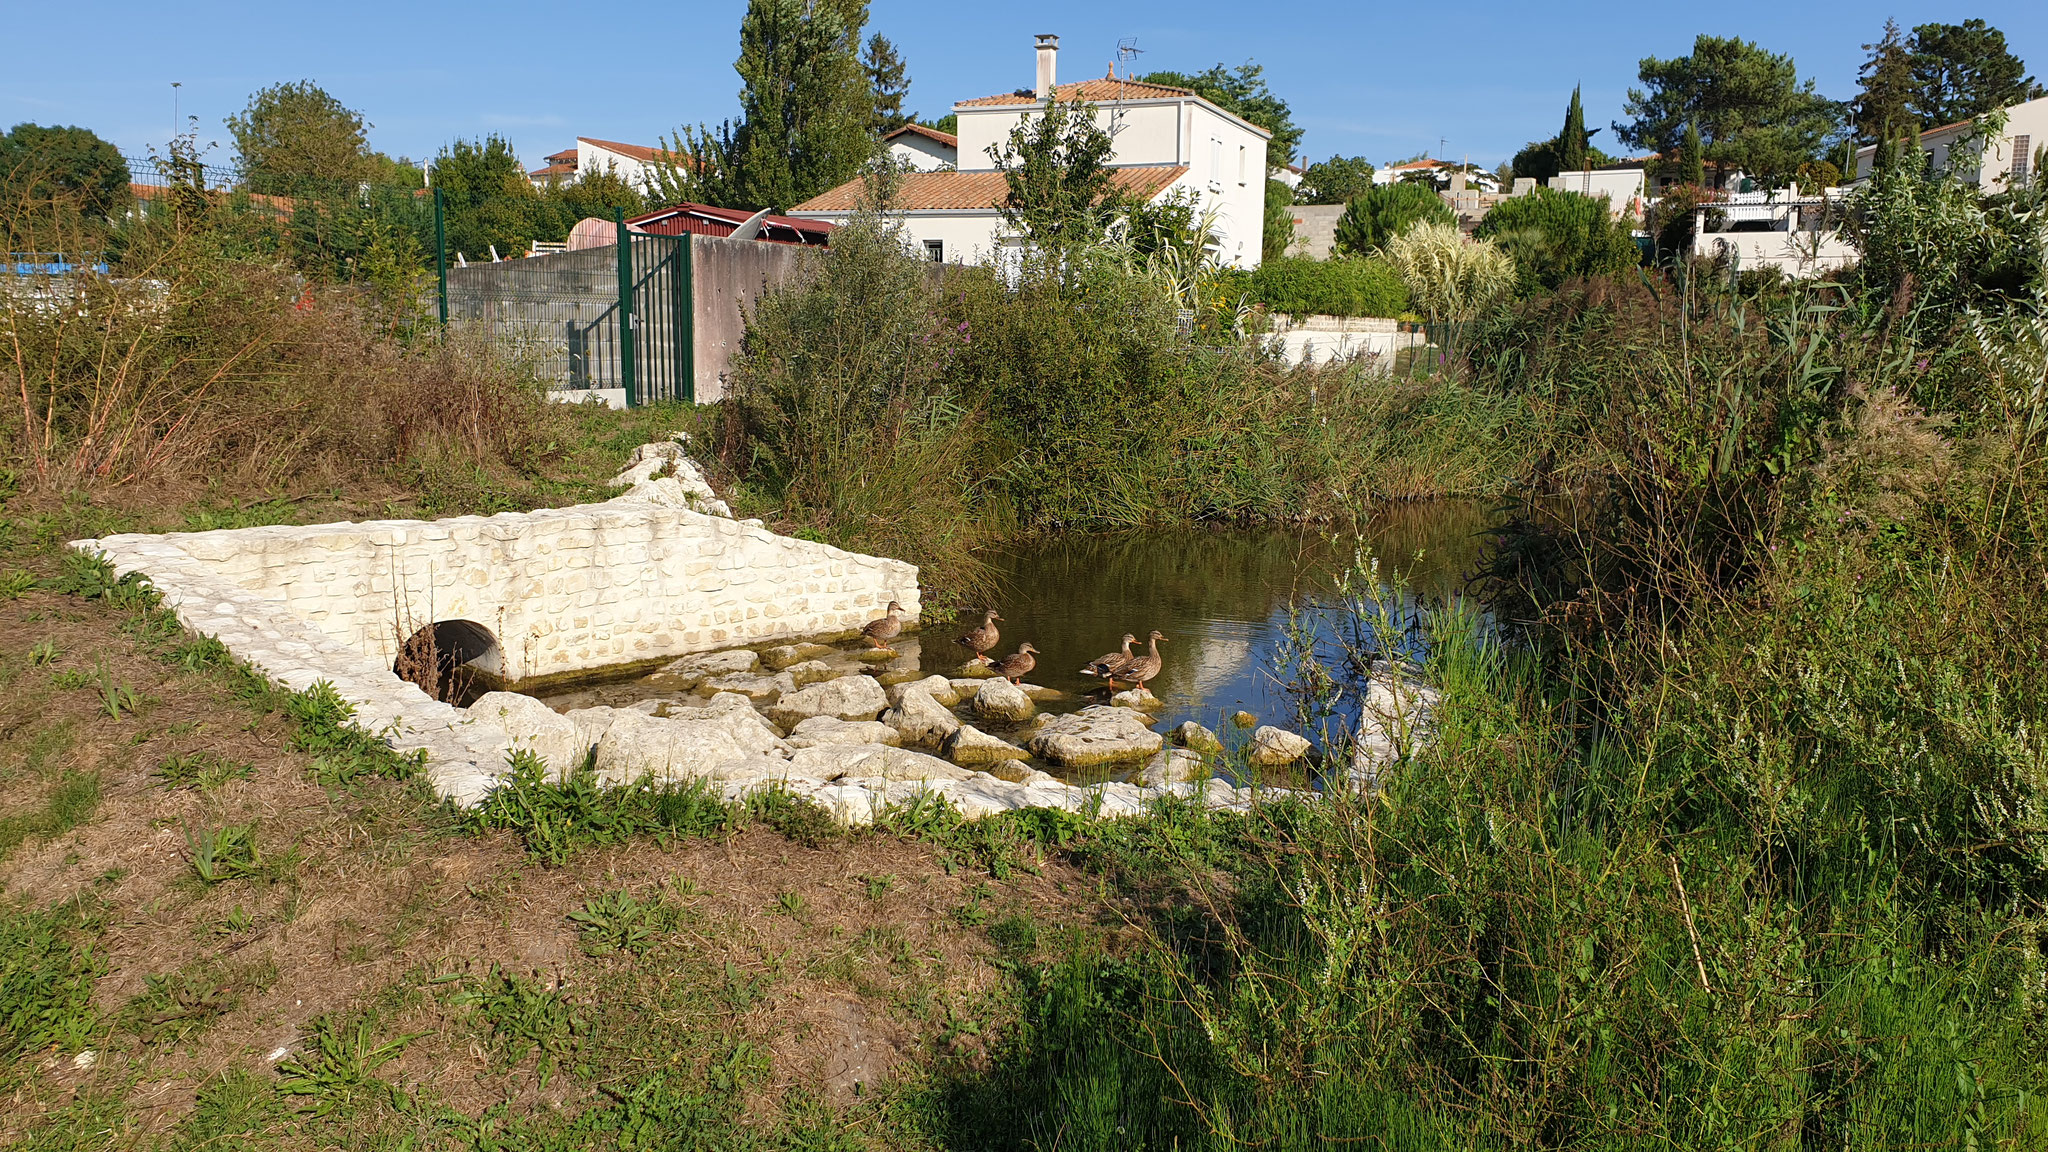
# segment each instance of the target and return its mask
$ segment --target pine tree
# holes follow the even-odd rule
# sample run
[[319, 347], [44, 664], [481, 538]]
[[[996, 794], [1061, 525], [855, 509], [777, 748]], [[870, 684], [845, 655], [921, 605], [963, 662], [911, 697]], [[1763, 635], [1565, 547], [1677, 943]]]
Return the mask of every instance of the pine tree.
[[862, 62], [873, 93], [873, 112], [870, 130], [879, 138], [911, 122], [915, 116], [904, 112], [903, 107], [910, 85], [906, 63], [891, 41], [878, 33], [868, 40]]
[[1862, 45], [1871, 55], [1859, 71], [1860, 94], [1851, 104], [1852, 127], [1858, 140], [1865, 143], [1876, 142], [1886, 135], [1903, 132], [1913, 120], [1909, 107], [1914, 91], [1913, 56], [1896, 21], [1888, 20], [1879, 43]]
[[1563, 126], [1557, 139], [1556, 152], [1559, 170], [1565, 172], [1579, 171], [1584, 167], [1587, 159], [1589, 134], [1586, 130], [1582, 104], [1580, 86], [1575, 85]]
[[741, 25], [741, 53], [734, 67], [744, 81], [739, 120], [683, 133], [670, 150], [688, 156], [681, 171], [663, 174], [662, 193], [734, 208], [786, 208], [853, 178], [873, 152], [876, 93], [861, 59], [861, 33], [867, 21], [867, 0], [751, 0]]
[[1688, 120], [1681, 148], [1681, 183], [1693, 187], [1700, 187], [1705, 185], [1704, 148], [1696, 121]]

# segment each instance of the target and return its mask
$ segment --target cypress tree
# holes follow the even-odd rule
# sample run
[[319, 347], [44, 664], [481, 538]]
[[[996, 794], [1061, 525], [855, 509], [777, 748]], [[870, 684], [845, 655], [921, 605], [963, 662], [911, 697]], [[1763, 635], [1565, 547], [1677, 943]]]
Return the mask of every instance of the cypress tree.
[[1688, 120], [1681, 148], [1681, 182], [1694, 187], [1705, 186], [1703, 146], [1696, 120]]
[[1580, 87], [1575, 85], [1563, 127], [1557, 139], [1557, 158], [1560, 171], [1566, 172], [1577, 171], [1583, 168], [1587, 159], [1589, 135], [1586, 131]]

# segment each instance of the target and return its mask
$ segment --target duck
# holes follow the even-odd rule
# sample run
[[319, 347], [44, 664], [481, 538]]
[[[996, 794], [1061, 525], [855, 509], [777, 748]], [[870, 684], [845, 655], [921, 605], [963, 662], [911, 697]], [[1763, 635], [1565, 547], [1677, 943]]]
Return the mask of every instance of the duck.
[[1136, 641], [1136, 637], [1128, 632], [1123, 635], [1120, 651], [1108, 653], [1096, 659], [1079, 671], [1081, 675], [1114, 679], [1114, 674], [1129, 664], [1133, 658], [1131, 647]]
[[1149, 637], [1148, 652], [1135, 657], [1127, 664], [1116, 672], [1113, 679], [1131, 681], [1140, 689], [1145, 689], [1147, 681], [1157, 676], [1163, 665], [1163, 661], [1157, 649], [1157, 644], [1167, 639], [1160, 631], [1152, 630]]
[[1003, 619], [994, 609], [988, 609], [980, 626], [956, 638], [955, 642], [974, 654], [974, 659], [983, 662], [990, 662], [986, 653], [998, 645], [1001, 636], [994, 622]]
[[1030, 642], [1023, 642], [1012, 654], [993, 664], [993, 669], [996, 674], [1015, 684], [1035, 668], [1035, 653], [1039, 652]]
[[861, 634], [876, 650], [893, 651], [888, 642], [898, 636], [902, 630], [901, 614], [903, 610], [899, 602], [892, 599], [889, 603], [884, 617], [866, 624], [861, 630]]

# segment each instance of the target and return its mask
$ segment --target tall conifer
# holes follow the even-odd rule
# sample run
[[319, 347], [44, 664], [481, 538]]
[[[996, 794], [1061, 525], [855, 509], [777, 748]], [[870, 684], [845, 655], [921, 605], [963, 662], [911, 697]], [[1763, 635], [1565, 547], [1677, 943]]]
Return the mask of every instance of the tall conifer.
[[1581, 170], [1587, 160], [1589, 135], [1586, 130], [1580, 88], [1576, 84], [1568, 106], [1564, 124], [1557, 139], [1557, 157], [1560, 171], [1569, 172]]

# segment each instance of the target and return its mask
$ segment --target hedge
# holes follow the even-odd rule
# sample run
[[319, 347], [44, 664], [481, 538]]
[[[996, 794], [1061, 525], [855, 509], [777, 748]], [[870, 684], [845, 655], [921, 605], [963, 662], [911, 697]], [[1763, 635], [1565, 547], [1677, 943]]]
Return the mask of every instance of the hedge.
[[1324, 261], [1299, 258], [1285, 258], [1266, 261], [1254, 272], [1238, 278], [1237, 290], [1276, 313], [1397, 318], [1408, 310], [1408, 292], [1396, 273], [1381, 260], [1341, 258]]

